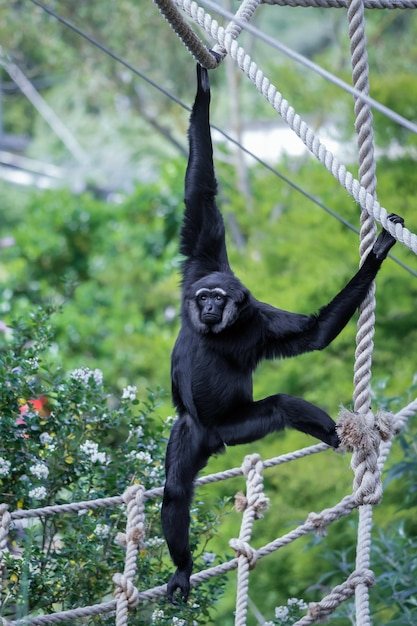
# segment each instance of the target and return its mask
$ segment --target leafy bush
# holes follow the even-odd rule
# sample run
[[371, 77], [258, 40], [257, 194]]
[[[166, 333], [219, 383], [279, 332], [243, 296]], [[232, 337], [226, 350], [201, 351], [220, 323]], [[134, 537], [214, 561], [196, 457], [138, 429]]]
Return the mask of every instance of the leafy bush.
[[[82, 367], [68, 373], [48, 367], [47, 352], [52, 336], [50, 313], [40, 309], [10, 327], [3, 324], [0, 336], [0, 480], [2, 499], [12, 510], [83, 501], [122, 494], [129, 485], [141, 483], [145, 488], [160, 487], [163, 481], [163, 459], [170, 418], [164, 421], [154, 415], [159, 395], [148, 391], [146, 401], [138, 402], [136, 386], [126, 386], [119, 399], [106, 393], [101, 370]], [[116, 540], [118, 533], [125, 531], [126, 519], [121, 507], [104, 508], [18, 520], [13, 523], [5, 558], [6, 572], [3, 593], [2, 615], [9, 619], [83, 606], [112, 599], [112, 574], [123, 571], [124, 549]], [[137, 583], [141, 589], [164, 583], [173, 571], [161, 533], [159, 517], [160, 499], [148, 499], [146, 506], [146, 547], [139, 553]], [[211, 606], [223, 587], [217, 579], [193, 591], [193, 601], [181, 608], [181, 621], [177, 624], [209, 623]], [[196, 503], [192, 541], [197, 567], [205, 563], [207, 542], [216, 531], [218, 511], [202, 513]], [[171, 623], [178, 610], [162, 601], [162, 606], [140, 606], [130, 619], [130, 624]], [[90, 623], [113, 623], [113, 617], [92, 617]]]

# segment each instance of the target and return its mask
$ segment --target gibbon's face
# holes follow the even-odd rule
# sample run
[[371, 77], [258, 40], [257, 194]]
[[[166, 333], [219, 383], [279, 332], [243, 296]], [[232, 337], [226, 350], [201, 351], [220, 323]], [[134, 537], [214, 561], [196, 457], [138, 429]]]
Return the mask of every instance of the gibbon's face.
[[227, 273], [215, 272], [200, 279], [190, 286], [184, 298], [184, 305], [191, 323], [196, 330], [204, 334], [210, 333], [219, 334], [234, 324], [249, 301], [249, 292], [234, 275]]
[[201, 323], [212, 326], [221, 322], [224, 310], [227, 300], [227, 294], [221, 287], [216, 287], [212, 289], [208, 288], [202, 288], [198, 289], [195, 295], [196, 304], [199, 310], [199, 316]]

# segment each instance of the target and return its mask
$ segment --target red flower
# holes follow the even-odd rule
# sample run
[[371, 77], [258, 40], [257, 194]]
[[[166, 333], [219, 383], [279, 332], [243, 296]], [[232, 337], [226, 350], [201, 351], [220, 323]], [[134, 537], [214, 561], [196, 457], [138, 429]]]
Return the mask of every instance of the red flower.
[[[41, 396], [37, 399], [30, 399], [24, 404], [19, 407], [20, 417], [16, 417], [16, 425], [21, 426], [26, 426], [27, 423], [25, 418], [23, 416], [31, 409], [36, 411], [40, 416], [46, 417], [51, 413], [46, 409], [47, 399], [45, 396]], [[28, 438], [28, 435], [24, 435], [24, 437]]]

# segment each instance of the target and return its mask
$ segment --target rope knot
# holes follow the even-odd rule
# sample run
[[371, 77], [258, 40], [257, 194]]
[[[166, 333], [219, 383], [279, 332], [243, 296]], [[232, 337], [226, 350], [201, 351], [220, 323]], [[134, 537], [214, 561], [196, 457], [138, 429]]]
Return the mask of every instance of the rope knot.
[[346, 582], [353, 590], [360, 584], [364, 584], [369, 588], [375, 586], [375, 576], [372, 570], [368, 569], [369, 568], [365, 568], [360, 570], [355, 570], [348, 578]]
[[374, 573], [370, 570], [365, 568], [360, 570], [354, 570], [344, 583], [333, 588], [329, 594], [319, 602], [313, 602], [309, 604], [308, 617], [312, 620], [307, 623], [317, 622], [322, 623], [327, 622], [329, 617], [340, 604], [353, 596], [356, 588], [360, 583], [370, 587], [375, 584]]
[[235, 502], [234, 506], [237, 512], [242, 513], [245, 511], [248, 505], [248, 501], [245, 495], [241, 490], [240, 492], [236, 493], [234, 498]]
[[238, 558], [242, 556], [246, 558], [250, 569], [254, 569], [257, 563], [258, 557], [257, 550], [253, 548], [250, 544], [240, 539], [232, 538], [229, 542], [230, 547], [235, 550], [236, 556]]
[[113, 581], [116, 586], [115, 592], [114, 593], [115, 597], [119, 599], [123, 595], [127, 602], [127, 607], [129, 611], [135, 608], [139, 601], [139, 593], [137, 589], [134, 585], [131, 580], [130, 580], [120, 573], [116, 573], [113, 577]]
[[143, 547], [144, 543], [143, 541], [145, 534], [143, 528], [139, 527], [135, 527], [128, 534], [121, 532], [116, 535], [116, 540], [120, 546], [126, 548], [128, 543], [132, 543], [138, 547]]
[[348, 451], [353, 451], [359, 449], [366, 451], [378, 447], [381, 440], [386, 441], [390, 440], [395, 433], [393, 414], [385, 411], [380, 411], [374, 415], [371, 410], [364, 413], [357, 413], [341, 407], [336, 428], [343, 448]]
[[365, 413], [353, 413], [342, 407], [337, 425], [337, 430], [342, 445], [346, 450], [353, 451], [351, 466], [355, 473], [354, 486], [356, 500], [358, 504], [378, 504], [382, 498], [382, 485], [380, 471], [378, 463], [378, 457], [381, 440], [386, 441], [394, 435], [394, 425], [393, 416], [389, 413], [381, 411], [375, 415], [370, 410]]
[[318, 536], [322, 537], [327, 536], [328, 532], [327, 531], [327, 527], [330, 521], [325, 518], [322, 514], [318, 514], [314, 512], [312, 512], [308, 515], [307, 522], [311, 523], [314, 527], [313, 532]]

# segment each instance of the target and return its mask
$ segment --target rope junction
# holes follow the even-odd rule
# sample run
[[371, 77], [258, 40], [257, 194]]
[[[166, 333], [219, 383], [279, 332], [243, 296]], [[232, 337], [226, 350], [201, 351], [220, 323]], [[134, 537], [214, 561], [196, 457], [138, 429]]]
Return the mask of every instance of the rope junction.
[[[387, 222], [387, 211], [377, 201], [371, 106], [375, 103], [369, 96], [369, 70], [367, 62], [364, 9], [417, 9], [417, 0], [244, 0], [226, 28], [221, 26], [193, 0], [153, 0], [165, 18], [195, 59], [208, 68], [216, 68], [227, 53], [313, 154], [347, 191], [361, 207], [360, 254], [364, 258], [375, 240], [375, 219], [401, 243], [417, 254], [417, 236], [401, 225]], [[238, 574], [235, 626], [246, 626], [249, 573], [258, 561], [308, 533], [324, 535], [329, 524], [359, 508], [359, 520], [356, 567], [347, 578], [320, 601], [310, 604], [307, 614], [297, 622], [295, 626], [305, 626], [326, 620], [342, 602], [356, 595], [356, 622], [358, 626], [370, 626], [369, 589], [374, 583], [374, 575], [370, 568], [372, 509], [382, 498], [381, 472], [390, 450], [394, 436], [417, 411], [417, 398], [395, 415], [384, 413], [374, 415], [369, 409], [374, 324], [375, 292], [373, 287], [361, 308], [358, 324], [357, 345], [354, 372], [354, 413], [342, 410], [338, 424], [338, 431], [344, 448], [353, 452], [351, 466], [354, 473], [353, 492], [332, 507], [310, 515], [296, 528], [258, 549], [250, 545], [253, 523], [261, 518], [268, 507], [269, 499], [263, 494], [263, 472], [269, 468], [327, 450], [327, 444], [319, 444], [264, 461], [256, 454], [246, 457], [241, 467], [203, 477], [196, 481], [197, 486], [240, 476], [246, 477], [246, 495], [240, 492], [236, 497], [236, 508], [243, 514], [239, 538], [229, 540], [236, 557], [217, 566], [195, 573], [191, 578], [192, 586], [237, 568]], [[248, 22], [261, 3], [281, 6], [347, 8], [354, 88], [349, 90], [354, 94], [359, 161], [359, 181], [340, 163], [270, 82], [236, 40], [243, 28], [249, 29]], [[137, 556], [145, 541], [144, 501], [162, 496], [163, 487], [146, 491], [139, 484], [128, 488], [122, 496], [33, 509], [9, 511], [7, 505], [0, 505], [0, 578], [4, 571], [3, 563], [10, 526], [17, 519], [42, 518], [53, 515], [126, 505], [126, 532], [117, 538], [126, 551], [124, 571], [113, 576], [115, 600], [67, 611], [12, 621], [2, 618], [3, 626], [43, 625], [114, 612], [116, 626], [127, 626], [129, 613], [142, 602], [157, 599], [166, 594], [166, 584], [141, 592], [135, 579]], [[189, 25], [190, 19], [209, 35], [213, 43], [211, 53]], [[203, 4], [224, 15], [231, 16], [209, 0], [199, 0]], [[408, 129], [415, 131], [415, 125], [409, 122]]]

